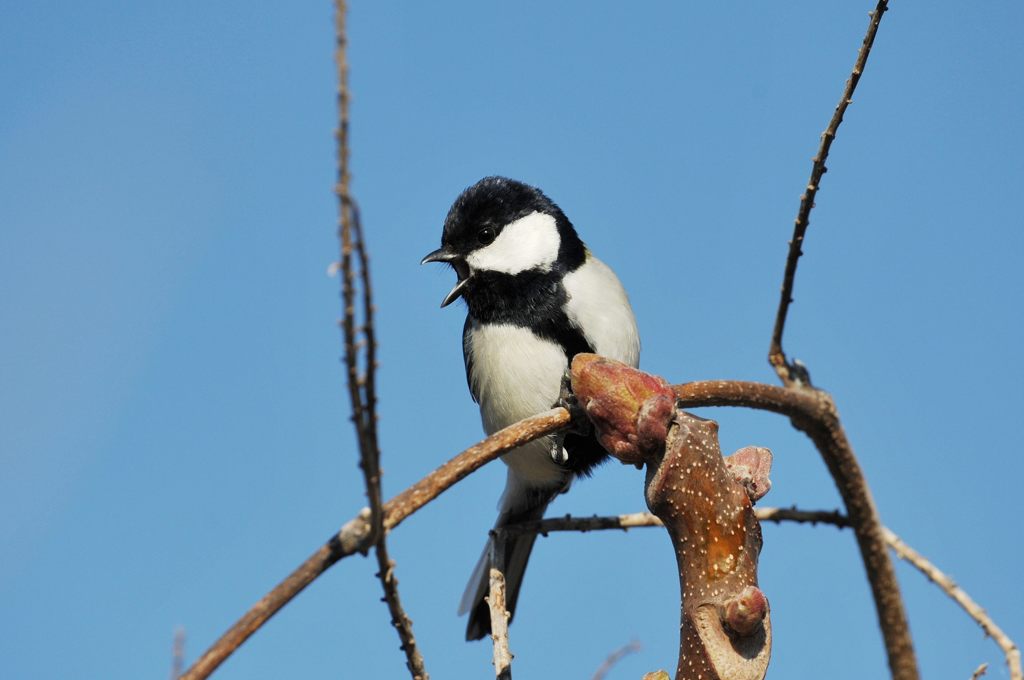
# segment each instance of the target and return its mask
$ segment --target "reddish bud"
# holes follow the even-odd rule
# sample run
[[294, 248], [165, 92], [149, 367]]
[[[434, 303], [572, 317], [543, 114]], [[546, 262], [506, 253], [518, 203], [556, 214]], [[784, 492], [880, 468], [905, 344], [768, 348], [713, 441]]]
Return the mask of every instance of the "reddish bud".
[[766, 495], [771, 488], [771, 482], [769, 478], [770, 469], [774, 458], [768, 448], [749, 446], [741, 449], [724, 459], [727, 467], [737, 482], [743, 486], [752, 503]]
[[573, 392], [595, 426], [597, 438], [603, 447], [622, 462], [635, 464], [645, 462], [652, 453], [662, 447], [675, 409], [675, 394], [664, 380], [615, 361], [592, 354], [577, 354], [571, 366]]
[[748, 585], [736, 597], [729, 600], [723, 608], [722, 620], [730, 629], [741, 636], [748, 636], [754, 633], [761, 624], [768, 612], [768, 602], [762, 591], [755, 586]]

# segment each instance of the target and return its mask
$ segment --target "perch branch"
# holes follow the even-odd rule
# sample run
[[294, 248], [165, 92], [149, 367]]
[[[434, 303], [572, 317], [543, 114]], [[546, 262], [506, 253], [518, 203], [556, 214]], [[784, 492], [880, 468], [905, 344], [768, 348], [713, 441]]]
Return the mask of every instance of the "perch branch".
[[490, 545], [491, 554], [490, 558], [488, 603], [490, 614], [491, 633], [493, 646], [493, 662], [496, 680], [511, 680], [511, 662], [513, 656], [509, 647], [509, 622], [510, 616], [506, 602], [506, 584], [504, 572], [497, 566], [505, 564], [505, 548], [506, 538], [502, 531], [495, 530]]
[[[339, 560], [356, 552], [366, 551], [372, 545], [368, 515], [364, 513], [352, 520], [256, 604], [195, 662], [183, 677], [192, 680], [206, 677], [271, 617], [315, 579]], [[510, 450], [563, 428], [569, 424], [570, 416], [565, 409], [557, 408], [505, 428], [463, 452], [386, 503], [384, 507], [384, 530], [389, 531], [450, 487], [483, 465]], [[826, 395], [804, 390], [793, 390], [757, 383], [734, 381], [703, 381], [675, 386], [675, 393], [685, 407], [726, 406], [754, 408], [791, 416], [802, 424], [816, 413], [823, 399], [830, 403]], [[892, 599], [888, 595], [875, 602], [881, 611]], [[869, 578], [873, 583], [880, 578], [869, 570]], [[889, 581], [882, 579], [880, 588], [886, 588]], [[817, 444], [820, 437], [812, 437]]]
[[821, 137], [820, 145], [812, 163], [812, 171], [805, 190], [801, 197], [798, 213], [795, 220], [793, 237], [790, 241], [780, 299], [769, 351], [769, 361], [786, 386], [806, 381], [806, 373], [787, 360], [782, 347], [782, 338], [788, 310], [791, 303], [795, 274], [810, 216], [822, 177], [827, 172], [826, 161], [832, 144], [865, 67], [882, 17], [887, 8], [888, 0], [879, 0], [875, 10], [870, 13], [869, 25], [850, 77], [846, 82], [843, 94], [825, 131]]
[[[365, 552], [373, 546], [368, 509], [364, 509], [254, 605], [226, 632], [181, 676], [183, 680], [199, 680], [207, 677], [242, 644], [284, 606], [324, 572], [340, 560], [357, 552]], [[462, 479], [504, 453], [563, 428], [570, 423], [569, 412], [562, 408], [556, 408], [500, 430], [479, 443], [465, 450], [383, 505], [383, 530], [389, 531]]]
[[[412, 680], [429, 680], [412, 628], [412, 623], [401, 603], [394, 563], [389, 556], [384, 528], [380, 474], [380, 453], [377, 426], [375, 380], [376, 364], [376, 345], [374, 329], [374, 312], [368, 254], [359, 213], [350, 191], [348, 130], [349, 126], [349, 96], [347, 54], [346, 5], [344, 0], [335, 0], [336, 63], [338, 84], [337, 179], [336, 191], [339, 201], [339, 239], [341, 247], [342, 293], [344, 312], [342, 324], [348, 389], [360, 453], [360, 467], [363, 472], [369, 506], [370, 535], [374, 538], [379, 577], [392, 623], [399, 637]], [[363, 323], [361, 329], [365, 354], [365, 372], [360, 376], [355, 307], [355, 277], [352, 254], [354, 250], [357, 257], [362, 295]]]

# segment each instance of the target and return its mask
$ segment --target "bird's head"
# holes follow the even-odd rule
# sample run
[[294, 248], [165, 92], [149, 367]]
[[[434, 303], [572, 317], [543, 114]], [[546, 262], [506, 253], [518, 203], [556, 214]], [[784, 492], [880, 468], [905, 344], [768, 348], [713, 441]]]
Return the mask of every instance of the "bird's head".
[[546, 272], [561, 268], [570, 268], [574, 260], [583, 258], [583, 245], [571, 224], [557, 205], [537, 188], [504, 177], [486, 177], [464, 191], [456, 200], [450, 209], [444, 224], [441, 247], [425, 256], [421, 263], [440, 262], [450, 264], [457, 273], [458, 281], [442, 302], [442, 308], [463, 295], [482, 273], [495, 273], [513, 276], [529, 271]]

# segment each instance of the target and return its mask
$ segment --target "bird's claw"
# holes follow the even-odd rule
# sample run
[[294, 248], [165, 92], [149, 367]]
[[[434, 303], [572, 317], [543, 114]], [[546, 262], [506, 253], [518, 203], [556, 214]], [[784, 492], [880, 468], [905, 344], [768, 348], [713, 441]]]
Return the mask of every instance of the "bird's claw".
[[568, 369], [562, 375], [559, 398], [555, 405], [564, 408], [569, 412], [571, 420], [565, 431], [574, 434], [585, 437], [591, 434], [592, 426], [584, 408], [572, 391], [571, 374]]

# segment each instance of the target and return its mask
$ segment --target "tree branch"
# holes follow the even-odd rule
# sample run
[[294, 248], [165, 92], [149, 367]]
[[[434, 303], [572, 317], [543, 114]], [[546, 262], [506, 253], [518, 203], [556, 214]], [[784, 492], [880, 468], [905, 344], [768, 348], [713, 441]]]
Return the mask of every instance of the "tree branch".
[[[369, 506], [370, 535], [374, 538], [379, 577], [392, 623], [398, 635], [413, 680], [429, 680], [412, 628], [412, 622], [401, 604], [394, 562], [389, 557], [384, 529], [380, 475], [380, 453], [377, 426], [375, 383], [376, 361], [376, 345], [374, 329], [374, 312], [368, 256], [359, 213], [350, 192], [348, 131], [349, 125], [349, 95], [347, 58], [346, 9], [345, 0], [335, 0], [336, 62], [338, 85], [337, 180], [336, 193], [339, 199], [342, 290], [344, 313], [342, 324], [348, 389], [360, 453], [360, 467], [363, 472]], [[355, 277], [352, 254], [354, 250], [358, 259], [362, 297], [363, 323], [361, 329], [365, 354], [365, 372], [360, 376], [355, 307]]]
[[[371, 545], [368, 511], [352, 520], [255, 605], [204, 654], [183, 677], [189, 680], [206, 677], [275, 613], [310, 583], [339, 560], [355, 552], [367, 550]], [[565, 409], [557, 408], [506, 428], [463, 452], [385, 504], [383, 516], [384, 531], [389, 531], [445, 490], [486, 463], [517, 447], [563, 428], [569, 424], [570, 416]], [[826, 394], [808, 390], [792, 390], [758, 383], [737, 381], [703, 381], [675, 386], [674, 391], [684, 407], [737, 406], [766, 410], [790, 416], [798, 429], [810, 433], [826, 461], [832, 455], [831, 450], [841, 442], [829, 439], [829, 419], [815, 425], [820, 410], [827, 415], [831, 401]], [[898, 588], [890, 564], [887, 574], [867, 566], [873, 591], [881, 590], [884, 596], [875, 598], [882, 622], [891, 618], [883, 615], [895, 600], [902, 614]], [[860, 508], [863, 515], [866, 490], [854, 474], [849, 483], [839, 484], [847, 475], [835, 478], [848, 508]], [[876, 539], [887, 564], [882, 534], [866, 531], [857, 534], [862, 553], [871, 555], [870, 565], [878, 561]], [[847, 500], [847, 496], [861, 499], [856, 503]], [[874, 510], [867, 495], [868, 508]]]
[[645, 467], [644, 496], [649, 509], [662, 520], [675, 550], [680, 588], [680, 633], [676, 680], [763, 680], [770, 660], [772, 632], [768, 599], [758, 586], [757, 564], [762, 545], [761, 531], [752, 504], [770, 490], [769, 472], [772, 456], [767, 449], [749, 446], [724, 459], [718, 440], [718, 424], [680, 410], [673, 390], [665, 381], [616, 361], [590, 354], [577, 354], [571, 364], [573, 392], [592, 424], [597, 440], [616, 460]]
[[869, 25], [854, 66], [841, 98], [825, 131], [822, 135], [817, 154], [813, 159], [812, 170], [805, 191], [801, 197], [798, 213], [794, 223], [794, 233], [790, 241], [780, 299], [769, 351], [769, 360], [784, 384], [789, 385], [806, 381], [806, 372], [800, 364], [788, 362], [782, 347], [782, 338], [789, 306], [793, 301], [792, 294], [798, 259], [802, 254], [802, 247], [815, 197], [823, 175], [827, 172], [826, 161], [832, 144], [865, 67], [882, 17], [887, 8], [888, 0], [879, 0], [875, 10], [870, 13]]
[[496, 680], [512, 680], [511, 663], [513, 656], [509, 647], [509, 624], [510, 615], [506, 603], [506, 588], [505, 575], [498, 565], [505, 564], [505, 554], [506, 536], [499, 530], [494, 530], [490, 546], [491, 554], [490, 559], [488, 604], [490, 613], [491, 632], [493, 647], [493, 662]]
[[[373, 546], [369, 509], [365, 509], [347, 523], [288, 576], [257, 602], [227, 631], [181, 676], [183, 680], [198, 680], [206, 678], [255, 632], [314, 580], [340, 560], [357, 552], [365, 552]], [[383, 505], [383, 528], [389, 532], [411, 515], [468, 475], [507, 452], [565, 427], [570, 423], [569, 413], [563, 408], [556, 408], [507, 427], [457, 455], [422, 479]]]
[[771, 411], [788, 416], [793, 426], [811, 438], [827, 466], [844, 502], [849, 523], [854, 530], [874, 599], [892, 673], [894, 680], [918, 680], [918, 670], [898, 582], [886, 548], [880, 520], [862, 471], [842, 426], [833, 399], [826, 392], [806, 387], [785, 388], [743, 381], [701, 381], [677, 386], [675, 390], [684, 407], [710, 406], [740, 406]]
[[[967, 615], [980, 625], [983, 631], [1003, 650], [1012, 680], [1023, 680], [1020, 649], [979, 605], [952, 580], [927, 559], [910, 547], [888, 528], [882, 527], [885, 544], [899, 557], [913, 566], [958, 604]], [[647, 511], [613, 516], [574, 517], [570, 515], [510, 525], [503, 530], [507, 533], [535, 533], [543, 536], [556, 532], [582, 532], [664, 526], [658, 517]], [[793, 508], [764, 507], [754, 509], [759, 522], [788, 522], [830, 525], [848, 529], [851, 525], [847, 517], [836, 511], [810, 511]], [[984, 673], [987, 664], [982, 664], [975, 672], [977, 677]]]
[[[888, 529], [883, 527], [883, 531], [887, 542], [899, 558], [911, 564], [957, 603], [1003, 651], [1009, 670], [1011, 680], [1024, 680], [1019, 648], [976, 602], [967, 595], [954, 581]], [[977, 678], [983, 673], [988, 664], [982, 664], [973, 677]]]

